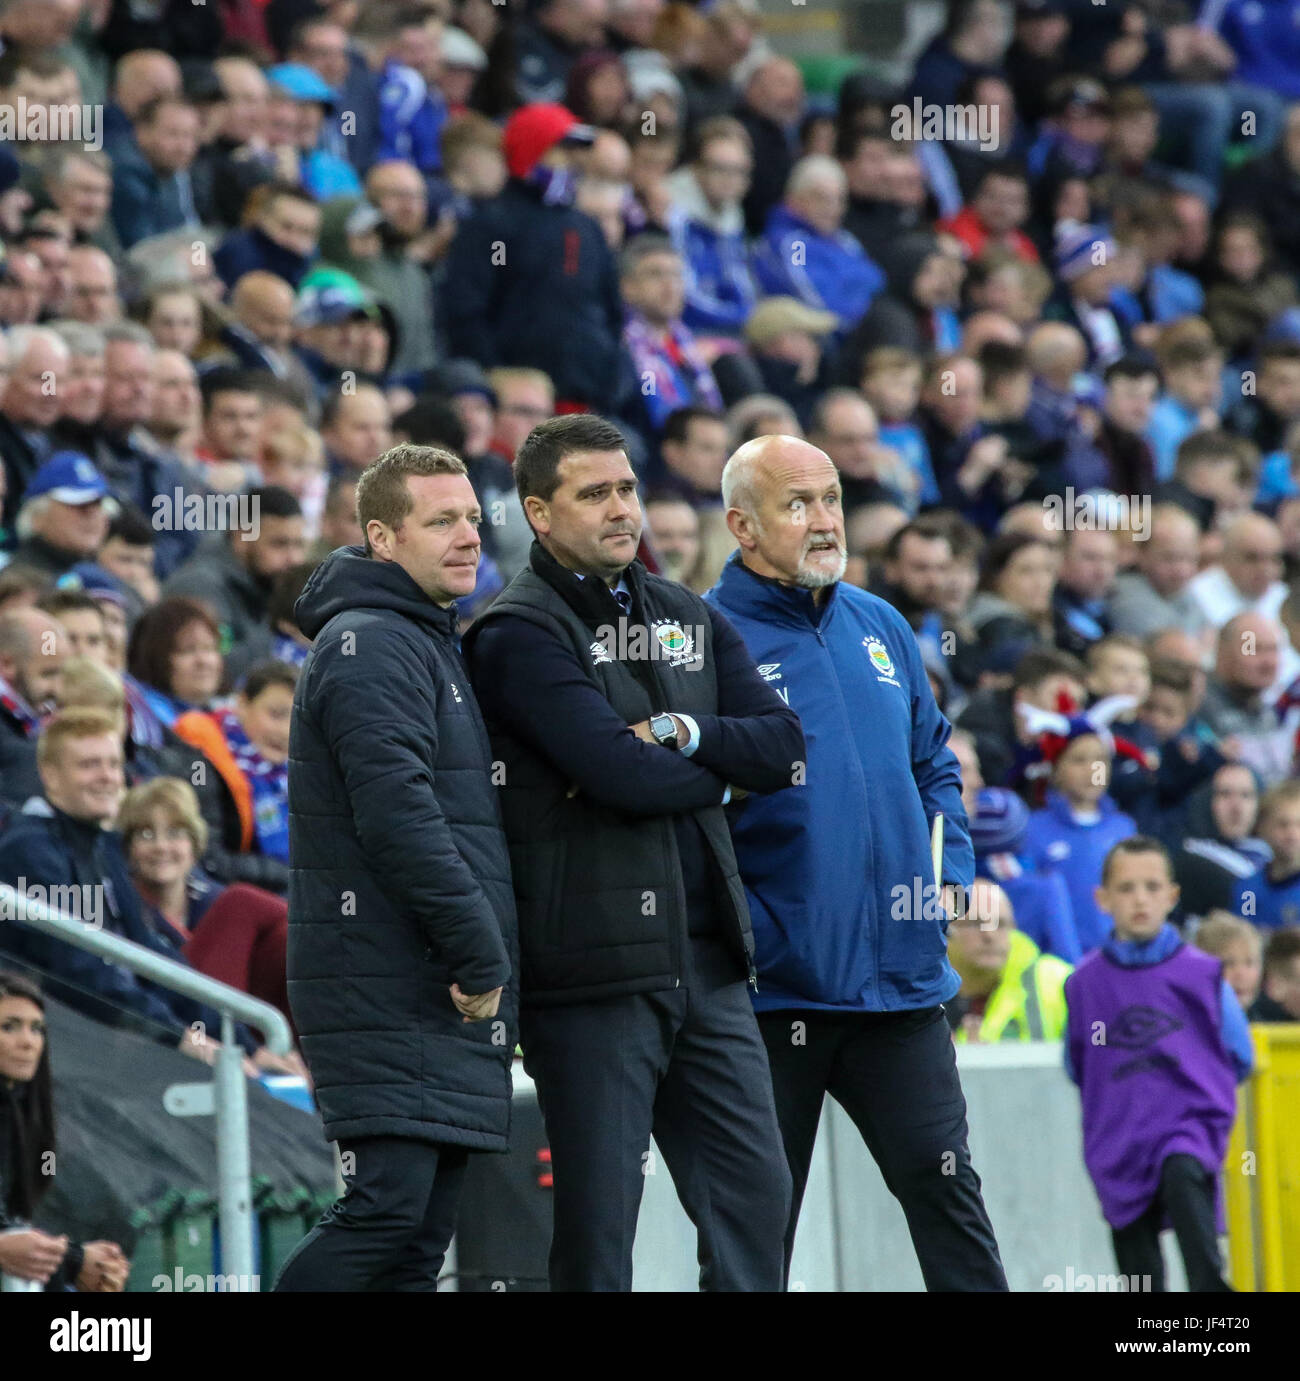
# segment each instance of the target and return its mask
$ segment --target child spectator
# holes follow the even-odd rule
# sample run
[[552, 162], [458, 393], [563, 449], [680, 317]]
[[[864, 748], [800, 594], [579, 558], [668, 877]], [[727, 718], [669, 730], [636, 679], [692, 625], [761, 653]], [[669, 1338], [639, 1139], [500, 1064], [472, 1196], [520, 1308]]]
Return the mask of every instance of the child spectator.
[[240, 824], [240, 849], [288, 864], [288, 750], [290, 717], [298, 669], [281, 661], [260, 664], [250, 671], [233, 709], [218, 708], [209, 713], [191, 712], [180, 716], [173, 727], [178, 737], [200, 749], [211, 762], [221, 786], [233, 800]]
[[1238, 882], [1234, 894], [1232, 911], [1263, 929], [1300, 925], [1300, 779], [1287, 779], [1270, 788], [1262, 797], [1258, 825], [1259, 834], [1272, 851], [1271, 861], [1254, 873]]
[[1286, 926], [1270, 935], [1264, 949], [1262, 991], [1250, 1010], [1250, 1020], [1258, 1022], [1300, 1022], [1300, 927]]
[[[1229, 912], [1216, 910], [1195, 931], [1193, 942], [1197, 948], [1219, 959], [1225, 979], [1232, 988], [1243, 1010], [1249, 1013], [1260, 996], [1261, 988], [1263, 946], [1259, 930]], [[1279, 930], [1278, 935], [1287, 933]]]
[[860, 384], [862, 393], [875, 410], [878, 421], [878, 442], [898, 452], [919, 482], [918, 501], [922, 506], [940, 503], [940, 495], [933, 471], [928, 446], [917, 419], [922, 379], [921, 359], [915, 352], [897, 347], [880, 347], [869, 352], [864, 359]]
[[1173, 1224], [1191, 1292], [1228, 1291], [1216, 1239], [1220, 1175], [1237, 1109], [1236, 1084], [1250, 1073], [1253, 1052], [1245, 1017], [1217, 959], [1186, 944], [1167, 919], [1178, 899], [1168, 854], [1157, 840], [1139, 835], [1117, 843], [1105, 856], [1096, 901], [1108, 932], [1100, 950], [1086, 957], [1064, 985], [1067, 1004], [1066, 1069], [1082, 1093], [1084, 1158], [1110, 1228], [1119, 1271], [1154, 1292], [1166, 1291], [1159, 1236], [1166, 1219]]
[[1165, 390], [1154, 406], [1146, 434], [1154, 455], [1156, 478], [1161, 481], [1172, 479], [1179, 446], [1187, 437], [1200, 430], [1216, 430], [1220, 424], [1219, 412], [1222, 390], [1223, 353], [1215, 343], [1209, 327], [1199, 318], [1192, 317], [1170, 324], [1161, 334], [1154, 351], [1162, 372]]
[[1194, 670], [1183, 662], [1166, 658], [1150, 665], [1150, 690], [1138, 714], [1139, 725], [1151, 738], [1159, 758], [1154, 775], [1154, 793], [1147, 800], [1129, 805], [1143, 831], [1159, 835], [1173, 849], [1185, 834], [1188, 797], [1222, 766], [1226, 758], [1205, 724], [1193, 717], [1194, 689]]
[[[1103, 943], [1109, 926], [1095, 895], [1106, 855], [1118, 841], [1136, 833], [1135, 821], [1118, 807], [1107, 791], [1117, 744], [1106, 724], [1098, 716], [1104, 709], [1090, 715], [1036, 715], [1045, 730], [1039, 741], [1039, 753], [1052, 768], [1045, 806], [1031, 814], [1026, 835], [1025, 850], [1034, 868], [1061, 873], [1070, 895], [1079, 942], [1085, 954]], [[1123, 745], [1127, 757], [1137, 751], [1130, 745]]]

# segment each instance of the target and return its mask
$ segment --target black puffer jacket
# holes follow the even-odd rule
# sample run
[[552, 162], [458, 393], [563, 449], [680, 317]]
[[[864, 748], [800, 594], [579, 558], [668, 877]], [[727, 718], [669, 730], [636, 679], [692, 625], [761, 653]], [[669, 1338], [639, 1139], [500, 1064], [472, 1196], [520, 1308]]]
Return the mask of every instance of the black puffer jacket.
[[[288, 992], [327, 1133], [332, 1140], [392, 1134], [486, 1150], [506, 1150], [517, 1009], [517, 936], [509, 863], [485, 730], [455, 643], [456, 612], [433, 605], [399, 566], [369, 559], [356, 547], [337, 550], [317, 569], [295, 608], [296, 621], [314, 645], [298, 682], [291, 731]], [[498, 1019], [465, 1024], [449, 997], [453, 981], [470, 995], [504, 986]]]

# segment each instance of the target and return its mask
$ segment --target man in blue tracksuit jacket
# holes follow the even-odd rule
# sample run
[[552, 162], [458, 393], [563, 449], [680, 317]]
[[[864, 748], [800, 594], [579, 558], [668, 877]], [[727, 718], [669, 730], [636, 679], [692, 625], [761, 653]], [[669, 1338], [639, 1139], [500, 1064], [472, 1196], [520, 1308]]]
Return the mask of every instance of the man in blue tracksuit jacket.
[[897, 609], [860, 589], [842, 584], [846, 552], [838, 473], [824, 452], [792, 437], [767, 436], [745, 444], [729, 461], [722, 480], [728, 523], [740, 546], [707, 598], [738, 630], [763, 675], [801, 717], [808, 755], [803, 782], [769, 797], [750, 797], [733, 811], [732, 835], [752, 917], [758, 982], [755, 1003], [772, 1073], [777, 1111], [795, 1190], [785, 1249], [787, 1277], [797, 1219], [826, 1092], [852, 1116], [905, 1213], [928, 1290], [1000, 1291], [1008, 1288], [967, 1145], [966, 1109], [942, 1004], [957, 993], [960, 981], [946, 958], [947, 915], [934, 886], [929, 823], [938, 812], [945, 816], [943, 882], [969, 889], [975, 873], [956, 757], [946, 745], [950, 727], [934, 701], [913, 633]]

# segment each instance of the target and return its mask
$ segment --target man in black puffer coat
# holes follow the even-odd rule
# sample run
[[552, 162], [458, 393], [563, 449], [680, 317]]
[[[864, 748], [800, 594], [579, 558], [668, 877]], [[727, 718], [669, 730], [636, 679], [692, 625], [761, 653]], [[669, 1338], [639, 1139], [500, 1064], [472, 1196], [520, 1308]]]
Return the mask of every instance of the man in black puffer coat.
[[478, 504], [460, 458], [436, 448], [405, 445], [392, 449], [364, 471], [358, 483], [358, 516], [369, 546], [335, 550], [314, 574], [295, 607], [296, 621], [314, 645], [297, 684], [290, 747], [289, 999], [328, 1136], [340, 1144], [350, 1188], [286, 1262], [277, 1290], [433, 1290], [452, 1231], [468, 1152], [507, 1150], [517, 1005], [515, 905], [488, 740], [457, 646], [455, 600], [473, 590], [480, 548]]

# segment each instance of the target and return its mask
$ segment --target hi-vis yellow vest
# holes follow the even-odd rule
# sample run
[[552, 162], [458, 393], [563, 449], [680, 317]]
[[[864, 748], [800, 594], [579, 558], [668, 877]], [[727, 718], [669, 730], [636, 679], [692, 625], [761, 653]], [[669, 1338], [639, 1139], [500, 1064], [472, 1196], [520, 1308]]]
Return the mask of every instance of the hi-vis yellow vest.
[[[1055, 956], [1043, 954], [1029, 937], [1018, 931], [1013, 931], [1008, 959], [999, 985], [989, 997], [980, 1028], [980, 1041], [987, 1043], [1007, 1041], [1060, 1040], [1064, 1035], [1067, 1017], [1064, 982], [1073, 969], [1071, 965]], [[954, 1037], [960, 1044], [967, 1041], [966, 1032], [959, 1028]]]

